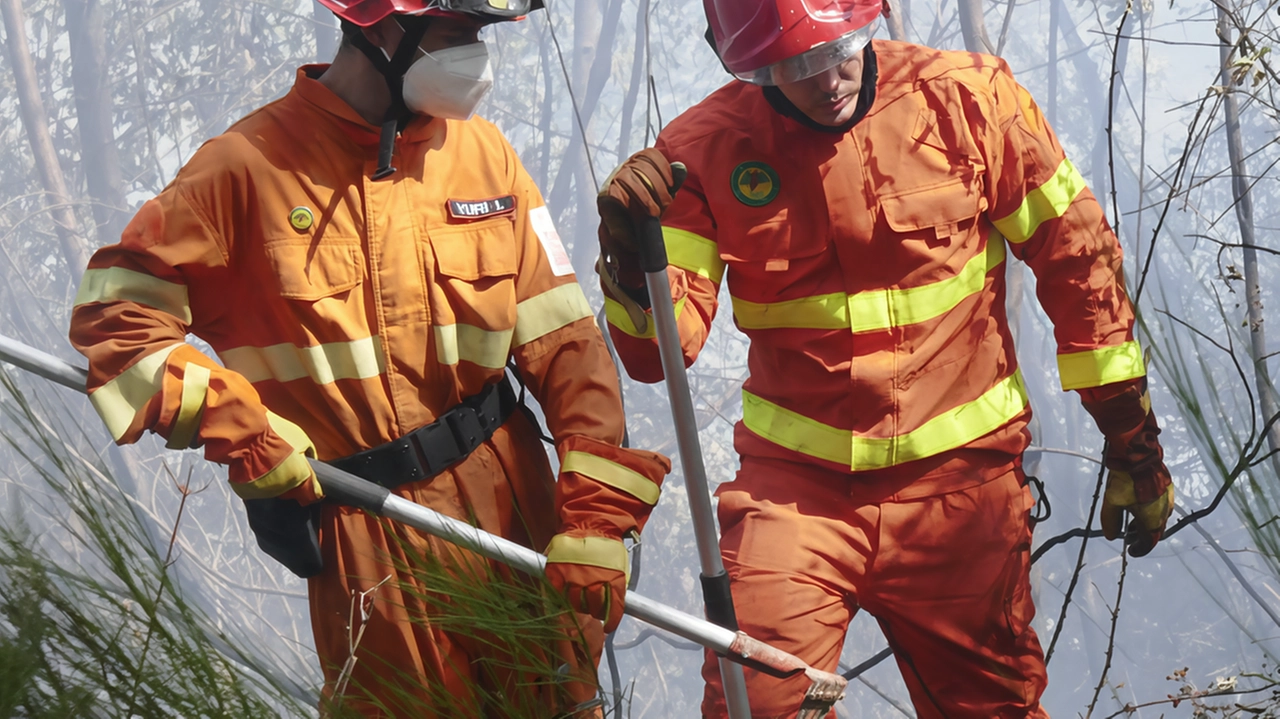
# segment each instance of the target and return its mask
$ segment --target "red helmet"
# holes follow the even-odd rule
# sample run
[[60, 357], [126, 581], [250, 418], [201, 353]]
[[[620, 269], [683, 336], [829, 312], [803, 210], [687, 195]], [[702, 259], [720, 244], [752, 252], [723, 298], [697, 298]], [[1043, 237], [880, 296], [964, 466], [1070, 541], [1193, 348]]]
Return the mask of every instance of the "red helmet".
[[820, 73], [845, 61], [866, 46], [875, 30], [875, 24], [882, 11], [883, 0], [703, 0], [719, 57], [727, 69], [741, 80], [764, 85], [792, 82]]
[[467, 16], [487, 22], [521, 19], [531, 11], [543, 7], [543, 0], [318, 0], [321, 4], [333, 12], [341, 19], [362, 27], [368, 27], [393, 14], [449, 16]]

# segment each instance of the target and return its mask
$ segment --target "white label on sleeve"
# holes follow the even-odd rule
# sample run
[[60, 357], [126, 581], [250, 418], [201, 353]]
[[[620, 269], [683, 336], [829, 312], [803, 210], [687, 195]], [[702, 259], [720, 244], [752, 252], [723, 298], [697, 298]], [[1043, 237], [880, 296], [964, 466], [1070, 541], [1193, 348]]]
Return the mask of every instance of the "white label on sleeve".
[[574, 270], [572, 264], [555, 226], [552, 218], [546, 206], [540, 206], [529, 211], [528, 220], [539, 240], [549, 261], [553, 274], [557, 276], [562, 276], [572, 274]]

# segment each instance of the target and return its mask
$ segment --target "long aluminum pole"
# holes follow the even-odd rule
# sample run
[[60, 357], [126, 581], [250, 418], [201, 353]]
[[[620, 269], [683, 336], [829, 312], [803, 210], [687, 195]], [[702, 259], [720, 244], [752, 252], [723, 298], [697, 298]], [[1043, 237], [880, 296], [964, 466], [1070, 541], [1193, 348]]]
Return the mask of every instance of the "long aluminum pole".
[[[730, 590], [729, 578], [723, 564], [693, 406], [667, 272], [667, 259], [660, 221], [652, 217], [641, 226], [640, 251], [665, 380], [671, 406], [701, 568], [701, 579], [706, 615], [712, 622], [735, 631], [738, 627]], [[749, 718], [751, 714], [744, 674], [741, 666], [720, 656], [719, 666], [730, 719]]]
[[[801, 719], [822, 717], [844, 694], [845, 680], [833, 674], [813, 669], [796, 657], [762, 643], [742, 633], [684, 613], [634, 592], [628, 592], [624, 611], [637, 619], [708, 648], [721, 656], [722, 672], [726, 656], [773, 676], [785, 677], [804, 672], [812, 682], [800, 714]], [[385, 488], [313, 459], [311, 463], [327, 496], [345, 504], [365, 509], [467, 548], [495, 561], [499, 561], [531, 574], [543, 575], [546, 558], [530, 549], [392, 494]], [[0, 359], [81, 393], [86, 391], [87, 372], [83, 369], [0, 334]], [[740, 665], [729, 662], [740, 678], [742, 674]]]

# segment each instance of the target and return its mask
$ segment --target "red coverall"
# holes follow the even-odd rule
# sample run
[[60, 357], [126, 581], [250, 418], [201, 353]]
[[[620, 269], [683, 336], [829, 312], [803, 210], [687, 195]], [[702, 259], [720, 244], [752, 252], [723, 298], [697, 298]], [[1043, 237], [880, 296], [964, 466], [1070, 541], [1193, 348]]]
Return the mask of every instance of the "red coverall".
[[[1143, 377], [1145, 369], [1133, 333], [1134, 314], [1122, 283], [1120, 247], [1095, 200], [1029, 96], [998, 58], [875, 40], [878, 75], [871, 110], [846, 134], [816, 132], [774, 110], [759, 87], [734, 81], [673, 121], [658, 137], [657, 150], [688, 167], [689, 177], [662, 218], [685, 361], [692, 364], [706, 340], [726, 270], [736, 324], [750, 340], [742, 419], [734, 430], [742, 463], [736, 479], [718, 488], [721, 544], [742, 629], [825, 670], [835, 670], [849, 620], [860, 607], [874, 614], [885, 631], [921, 717], [1045, 717], [1037, 702], [1047, 681], [1029, 593], [1030, 495], [1019, 466], [1031, 413], [1005, 315], [1006, 252], [1024, 260], [1038, 276], [1037, 297], [1054, 323], [1063, 389], [1094, 387]], [[640, 332], [619, 303], [607, 301], [612, 333], [629, 374], [644, 382], [662, 376], [651, 323]], [[805, 688], [804, 677], [781, 681], [747, 671], [751, 703], [758, 716], [793, 716]], [[706, 663], [706, 717], [725, 716], [716, 663]]]
[[[150, 429], [178, 448], [203, 445], [207, 459], [227, 463], [233, 489], [244, 498], [271, 497], [290, 489], [280, 469], [296, 455], [299, 426], [325, 461], [383, 444], [426, 424], [502, 376], [510, 356], [542, 407], [565, 468], [557, 486], [534, 425], [518, 411], [464, 462], [429, 480], [400, 485], [394, 493], [542, 551], [558, 529], [601, 530], [606, 512], [572, 512], [571, 504], [607, 504], [610, 487], [660, 483], [664, 458], [620, 448], [623, 420], [616, 374], [539, 192], [499, 130], [480, 118], [462, 122], [416, 117], [397, 139], [394, 177], [372, 181], [379, 133], [318, 81], [323, 65], [299, 69], [293, 90], [204, 145], [163, 193], [143, 206], [118, 243], [95, 253], [81, 286], [72, 320], [71, 340], [90, 360], [89, 395], [117, 442], [131, 442]], [[368, 716], [420, 715], [443, 695], [467, 705], [478, 678], [472, 659], [487, 647], [432, 625], [424, 599], [431, 593], [400, 567], [414, 563], [409, 549], [477, 558], [349, 507], [325, 504], [320, 532], [325, 571], [308, 581], [313, 628], [328, 692], [348, 656], [352, 595], [394, 578], [375, 593], [345, 706]], [[183, 341], [189, 332], [209, 342], [225, 368]], [[600, 623], [580, 616], [588, 644], [598, 658]], [[512, 684], [485, 690], [545, 694], [544, 688]], [[574, 703], [594, 695], [594, 688], [578, 683]], [[549, 715], [561, 699], [537, 699]], [[656, 502], [657, 485], [639, 492]]]

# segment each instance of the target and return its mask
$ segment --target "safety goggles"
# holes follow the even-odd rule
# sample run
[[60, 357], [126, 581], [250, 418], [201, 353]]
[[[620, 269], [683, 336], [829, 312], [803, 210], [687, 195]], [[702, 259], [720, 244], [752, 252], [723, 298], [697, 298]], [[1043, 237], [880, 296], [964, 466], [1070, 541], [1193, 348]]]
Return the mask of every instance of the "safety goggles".
[[511, 19], [528, 15], [531, 11], [543, 8], [543, 0], [434, 0], [431, 8], [447, 12], [453, 12], [496, 19]]
[[878, 28], [878, 17], [862, 27], [847, 33], [831, 41], [815, 47], [803, 53], [749, 72], [734, 73], [738, 79], [758, 85], [776, 85], [796, 82], [824, 72], [843, 63], [865, 48]]

